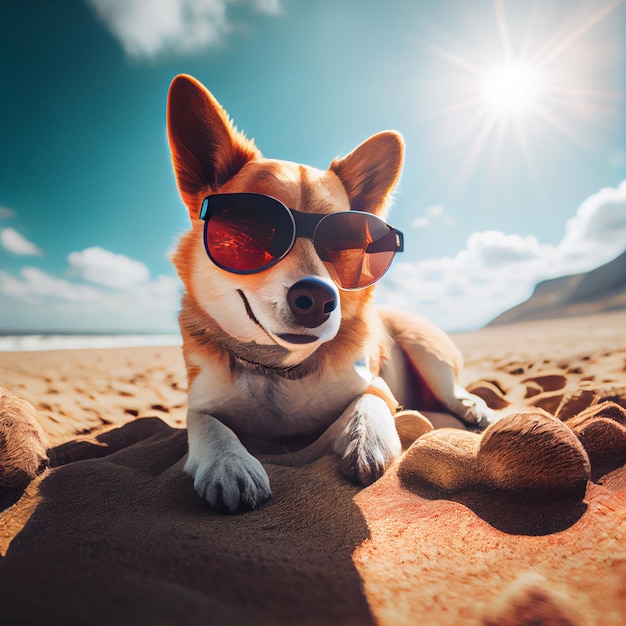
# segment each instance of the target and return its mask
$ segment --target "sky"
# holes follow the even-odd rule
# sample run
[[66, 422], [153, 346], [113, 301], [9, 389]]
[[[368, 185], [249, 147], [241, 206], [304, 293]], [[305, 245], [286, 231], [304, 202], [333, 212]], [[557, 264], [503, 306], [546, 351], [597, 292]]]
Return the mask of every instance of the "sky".
[[626, 3], [614, 0], [214, 0], [2, 0], [0, 12], [0, 332], [176, 332], [181, 287], [168, 256], [189, 220], [177, 191], [166, 137], [165, 108], [168, 87], [175, 74], [188, 73], [201, 80], [266, 156], [324, 168], [379, 130], [396, 129], [406, 142], [405, 165], [387, 221], [405, 233], [405, 250], [377, 286], [377, 300], [421, 313], [450, 332], [477, 328], [528, 297], [539, 280], [596, 268], [626, 249]]

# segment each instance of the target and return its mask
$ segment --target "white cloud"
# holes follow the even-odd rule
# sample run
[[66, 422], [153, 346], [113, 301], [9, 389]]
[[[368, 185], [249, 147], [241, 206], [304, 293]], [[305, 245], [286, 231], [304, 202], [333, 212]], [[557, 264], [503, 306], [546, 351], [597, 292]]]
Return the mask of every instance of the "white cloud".
[[542, 258], [550, 246], [541, 246], [535, 236], [522, 237], [516, 234], [506, 235], [498, 231], [473, 232], [468, 238], [466, 250], [462, 251], [458, 256], [460, 261], [470, 266], [487, 269], [494, 267]]
[[152, 279], [145, 264], [121, 254], [115, 254], [98, 246], [69, 254], [66, 277], [60, 278], [33, 266], [22, 267], [16, 275], [0, 269], [0, 328], [10, 329], [17, 326], [43, 330], [88, 331], [112, 332], [116, 331], [171, 332], [176, 330], [176, 313], [179, 308], [180, 290], [179, 280], [162, 275]]
[[0, 296], [3, 300], [3, 305], [0, 309], [0, 327], [9, 328], [15, 325], [15, 319], [27, 321], [32, 327], [42, 329], [106, 331], [122, 331], [135, 330], [147, 332], [157, 332], [176, 329], [176, 312], [179, 307], [180, 290], [178, 281], [168, 276], [160, 276], [153, 280], [139, 284], [133, 289], [113, 290], [94, 285], [79, 284], [53, 276], [35, 267], [23, 267], [17, 278], [0, 269]]
[[558, 248], [560, 260], [572, 271], [580, 271], [588, 268], [588, 259], [598, 259], [597, 264], [607, 261], [622, 252], [626, 243], [626, 179], [615, 188], [605, 188], [594, 194], [582, 203], [574, 217], [569, 220], [566, 225], [566, 233]]
[[445, 209], [440, 205], [433, 205], [426, 208], [425, 215], [430, 218], [435, 218], [440, 217], [445, 214]]
[[8, 251], [17, 255], [30, 255], [41, 256], [43, 253], [36, 245], [26, 239], [18, 232], [11, 228], [5, 228], [0, 231], [0, 244]]
[[72, 252], [68, 257], [71, 273], [87, 281], [119, 289], [130, 289], [149, 280], [150, 276], [148, 268], [142, 263], [120, 254], [116, 254], [100, 247], [92, 247], [79, 252]]
[[451, 227], [455, 225], [455, 221], [453, 216], [449, 215], [443, 206], [439, 205], [433, 205], [426, 208], [423, 215], [415, 218], [411, 224], [413, 228], [428, 228], [436, 222], [442, 222], [444, 226]]
[[2, 292], [13, 297], [30, 298], [50, 297], [56, 300], [87, 302], [97, 298], [98, 292], [95, 288], [85, 285], [78, 285], [52, 276], [35, 267], [26, 266], [20, 270], [20, 279], [14, 279], [4, 272], [0, 276], [0, 288]]
[[377, 299], [387, 304], [393, 304], [422, 314], [449, 330], [461, 330], [482, 326], [504, 310], [528, 298], [537, 282], [549, 278], [590, 270], [616, 257], [626, 248], [626, 180], [616, 187], [604, 189], [583, 202], [574, 216], [566, 223], [564, 239], [556, 246], [541, 243], [533, 236], [508, 235], [497, 231], [474, 232], [469, 237], [465, 247], [453, 257], [426, 260], [415, 263], [396, 263], [377, 289]]
[[425, 216], [418, 216], [413, 220], [411, 224], [413, 228], [425, 228], [429, 226], [430, 224], [430, 220]]
[[[190, 53], [212, 45], [219, 45], [232, 28], [227, 15], [227, 9], [230, 4], [240, 4], [242, 0], [88, 0], [100, 19], [120, 42], [128, 55], [135, 57], [149, 58], [166, 51], [181, 53]], [[247, 0], [246, 4], [251, 5], [254, 10], [269, 14], [277, 14], [280, 10], [280, 0]]]
[[7, 207], [1, 206], [0, 207], [0, 219], [4, 219], [11, 218], [15, 216], [15, 211]]

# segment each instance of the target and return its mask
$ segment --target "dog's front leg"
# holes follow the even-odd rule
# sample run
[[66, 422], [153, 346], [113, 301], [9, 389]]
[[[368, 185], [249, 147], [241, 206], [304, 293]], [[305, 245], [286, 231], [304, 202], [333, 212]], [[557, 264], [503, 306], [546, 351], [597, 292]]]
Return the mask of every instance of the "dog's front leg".
[[271, 497], [269, 478], [261, 463], [246, 450], [237, 437], [230, 429], [214, 417], [205, 412], [190, 410], [187, 419], [189, 438], [189, 456], [184, 469], [193, 479], [196, 492], [208, 502], [214, 510], [230, 513], [252, 509], [263, 503]]
[[334, 426], [339, 427], [338, 435], [334, 442], [333, 451], [341, 457], [341, 469], [348, 479], [358, 484], [368, 485], [380, 478], [393, 459], [401, 453], [401, 445], [391, 410], [387, 402], [378, 395], [366, 392], [351, 402]]

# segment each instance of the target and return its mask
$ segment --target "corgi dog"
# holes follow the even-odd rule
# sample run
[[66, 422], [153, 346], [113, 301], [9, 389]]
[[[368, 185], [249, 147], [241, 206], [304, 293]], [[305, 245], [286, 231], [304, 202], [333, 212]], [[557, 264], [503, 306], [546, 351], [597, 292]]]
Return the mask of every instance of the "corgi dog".
[[378, 308], [373, 303], [373, 286], [403, 247], [403, 234], [383, 221], [391, 193], [401, 173], [404, 145], [399, 133], [388, 131], [374, 135], [324, 171], [293, 162], [264, 158], [253, 142], [236, 129], [214, 96], [193, 77], [180, 75], [173, 80], [168, 94], [167, 128], [177, 186], [191, 218], [191, 229], [181, 237], [172, 258], [185, 288], [179, 317], [189, 389], [187, 424], [189, 451], [184, 470], [193, 478], [195, 490], [214, 510], [229, 513], [256, 508], [271, 497], [270, 480], [259, 458], [292, 464], [304, 464], [329, 451], [337, 455], [346, 478], [364, 486], [377, 480], [402, 449], [393, 418], [399, 404], [411, 409], [447, 411], [469, 427], [484, 429], [493, 419], [487, 404], [457, 384], [462, 359], [448, 336], [424, 319], [408, 313]]

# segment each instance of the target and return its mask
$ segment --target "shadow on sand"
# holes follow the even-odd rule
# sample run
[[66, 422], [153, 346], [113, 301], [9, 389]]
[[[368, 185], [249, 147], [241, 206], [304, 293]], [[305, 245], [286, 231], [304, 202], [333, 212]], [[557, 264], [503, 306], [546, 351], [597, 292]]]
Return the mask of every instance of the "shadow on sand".
[[66, 443], [51, 452], [52, 464], [56, 466], [39, 485], [39, 504], [0, 562], [0, 623], [176, 624], [267, 624], [374, 623], [352, 557], [354, 550], [370, 536], [366, 523], [352, 499], [358, 489], [338, 477], [335, 460], [327, 457], [301, 469], [267, 465], [274, 497], [259, 509], [243, 514], [227, 516], [214, 513], [194, 492], [191, 479], [182, 472], [187, 448], [186, 431], [171, 428], [157, 418], [146, 418], [108, 432], [91, 441]]

